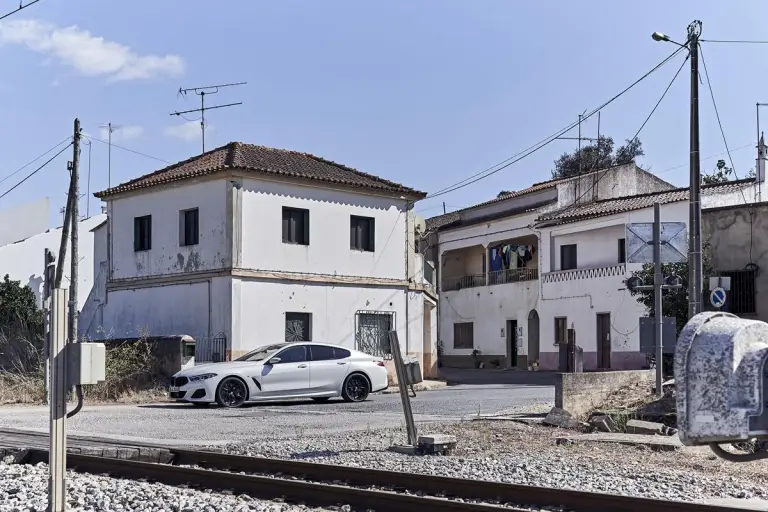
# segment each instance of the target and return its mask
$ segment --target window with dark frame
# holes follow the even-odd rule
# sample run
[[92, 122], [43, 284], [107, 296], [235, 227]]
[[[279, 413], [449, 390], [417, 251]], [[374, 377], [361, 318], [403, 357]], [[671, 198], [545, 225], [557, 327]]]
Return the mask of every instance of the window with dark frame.
[[197, 208], [180, 211], [180, 230], [181, 236], [180, 245], [183, 246], [199, 245], [199, 209]]
[[728, 312], [738, 315], [741, 314], [756, 314], [756, 289], [755, 285], [756, 277], [756, 272], [751, 270], [738, 270], [721, 272], [721, 277], [730, 277], [730, 291], [726, 291], [726, 307]]
[[618, 263], [621, 264], [626, 263], [626, 239], [621, 237], [618, 241]]
[[555, 317], [554, 320], [555, 340], [555, 344], [562, 344], [566, 343], [567, 339], [567, 317]]
[[454, 323], [454, 332], [453, 349], [474, 349], [473, 330], [473, 322], [464, 322], [462, 323]]
[[577, 244], [569, 244], [567, 245], [562, 245], [560, 248], [560, 256], [561, 270], [573, 270], [577, 268]]
[[282, 212], [282, 235], [283, 243], [302, 245], [309, 245], [309, 210], [296, 208], [283, 207]]
[[350, 249], [369, 252], [374, 252], [375, 248], [375, 219], [369, 217], [351, 216], [350, 221]]
[[136, 217], [134, 219], [134, 248], [135, 252], [151, 250], [152, 226], [151, 215]]
[[285, 312], [285, 341], [288, 342], [311, 341], [311, 313], [295, 312]]

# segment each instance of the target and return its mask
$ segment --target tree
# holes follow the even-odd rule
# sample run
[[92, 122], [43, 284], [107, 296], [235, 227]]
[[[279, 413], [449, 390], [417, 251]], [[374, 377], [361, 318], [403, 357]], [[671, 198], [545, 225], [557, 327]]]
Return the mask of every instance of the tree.
[[[713, 184], [725, 183], [731, 180], [731, 176], [734, 175], [732, 168], [727, 166], [725, 160], [719, 159], [716, 165], [716, 170], [711, 174], [702, 175], [702, 184], [708, 185]], [[751, 178], [755, 177], [755, 170], [751, 168], [746, 177]]]
[[597, 142], [585, 146], [570, 153], [563, 153], [554, 163], [553, 178], [568, 178], [618, 165], [630, 163], [636, 158], [644, 155], [641, 141], [637, 138], [627, 141], [614, 152], [614, 142], [612, 138], [607, 136], [600, 136]]
[[[683, 284], [681, 288], [663, 291], [662, 312], [663, 317], [672, 317], [676, 319], [676, 327], [678, 335], [688, 320], [688, 309], [689, 305], [688, 290], [689, 267], [687, 261], [679, 263], [662, 264], [662, 272], [664, 276], [679, 276]], [[630, 293], [640, 304], [644, 306], [649, 317], [654, 317], [654, 295], [652, 290], [646, 291], [639, 291], [635, 290]], [[709, 255], [709, 244], [705, 242], [702, 246], [702, 261], [704, 286], [707, 287], [707, 277], [714, 274]], [[638, 277], [646, 284], [653, 284], [654, 264], [645, 264], [642, 269], [634, 272], [632, 277]]]
[[37, 336], [42, 332], [42, 312], [37, 306], [37, 301], [33, 290], [28, 286], [22, 286], [20, 281], [12, 281], [6, 273], [0, 285], [0, 330], [9, 333], [25, 332]]

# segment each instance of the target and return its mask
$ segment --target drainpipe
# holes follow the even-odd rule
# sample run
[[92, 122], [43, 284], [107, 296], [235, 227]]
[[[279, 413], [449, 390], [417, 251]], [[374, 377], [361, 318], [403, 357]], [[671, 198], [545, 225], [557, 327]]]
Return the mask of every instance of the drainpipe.
[[410, 322], [409, 309], [410, 287], [410, 251], [411, 251], [409, 231], [410, 227], [410, 213], [412, 206], [411, 202], [407, 200], [405, 208], [405, 271], [406, 282], [405, 297], [405, 341], [405, 354], [408, 355], [410, 344]]

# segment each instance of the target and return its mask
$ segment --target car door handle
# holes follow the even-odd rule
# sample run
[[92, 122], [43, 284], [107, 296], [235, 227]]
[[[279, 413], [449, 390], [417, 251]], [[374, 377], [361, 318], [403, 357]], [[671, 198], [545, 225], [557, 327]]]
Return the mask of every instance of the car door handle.
[[337, 362], [337, 365], [344, 365], [348, 363], [345, 362]]
[[305, 368], [308, 366], [305, 364], [301, 364], [297, 367], [300, 368]]

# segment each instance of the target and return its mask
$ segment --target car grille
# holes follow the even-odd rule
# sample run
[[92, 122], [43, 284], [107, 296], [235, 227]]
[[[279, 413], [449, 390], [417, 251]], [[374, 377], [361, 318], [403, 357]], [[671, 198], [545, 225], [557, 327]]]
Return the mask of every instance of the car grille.
[[185, 385], [189, 382], [187, 377], [177, 377], [175, 378], [171, 378], [171, 382], [170, 385], [174, 387], [180, 387]]
[[170, 393], [170, 397], [173, 399], [183, 399], [185, 396], [186, 392], [184, 391], [179, 391], [177, 392], [172, 392]]

